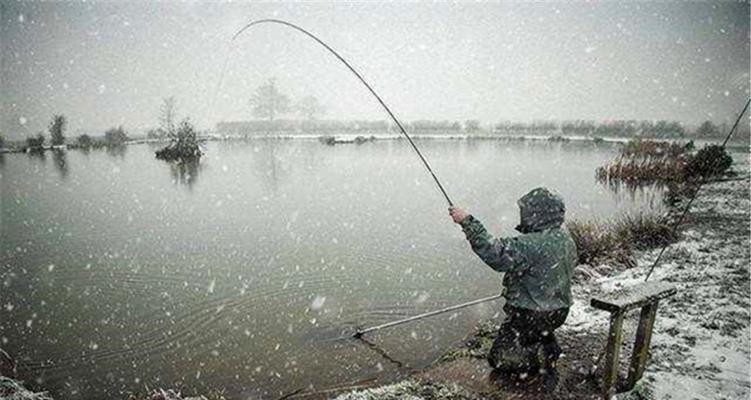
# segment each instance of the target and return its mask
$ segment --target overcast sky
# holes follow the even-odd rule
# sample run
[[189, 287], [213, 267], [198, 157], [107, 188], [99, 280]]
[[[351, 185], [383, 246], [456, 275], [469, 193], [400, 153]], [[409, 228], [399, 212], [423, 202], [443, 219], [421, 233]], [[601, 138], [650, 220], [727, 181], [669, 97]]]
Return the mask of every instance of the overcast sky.
[[[46, 3], [2, 1], [1, 50], [2, 132], [17, 139], [45, 128], [53, 112], [69, 116], [71, 132], [102, 129], [119, 124], [134, 130], [156, 125], [162, 97], [176, 96], [180, 116], [190, 116], [200, 127], [210, 126], [220, 120], [251, 119], [248, 100], [255, 87], [274, 76], [281, 90], [294, 99], [313, 94], [327, 107], [326, 119], [384, 119], [388, 118], [362, 84], [320, 46], [297, 32], [281, 26], [261, 25], [248, 30], [230, 46], [230, 37], [249, 20], [274, 17], [297, 23], [321, 37], [358, 68], [401, 119], [479, 119], [485, 123], [545, 119], [670, 119], [692, 124], [708, 119], [720, 122], [731, 120], [749, 94], [749, 6], [748, 2], [678, 3], [564, 3], [530, 4], [513, 3], [399, 4], [322, 3], [228, 4], [201, 2], [127, 2]], [[217, 90], [220, 70], [228, 56], [228, 70], [221, 89]]]

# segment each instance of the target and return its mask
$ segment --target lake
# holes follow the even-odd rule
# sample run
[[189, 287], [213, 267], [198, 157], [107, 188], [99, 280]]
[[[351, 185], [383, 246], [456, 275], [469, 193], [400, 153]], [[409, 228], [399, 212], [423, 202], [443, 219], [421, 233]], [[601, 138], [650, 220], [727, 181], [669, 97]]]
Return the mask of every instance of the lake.
[[[116, 152], [74, 150], [40, 155], [8, 154], [0, 159], [2, 177], [0, 325], [1, 346], [19, 359], [20, 373], [32, 386], [62, 398], [125, 398], [125, 393], [181, 382], [192, 394], [224, 389], [231, 398], [259, 397], [275, 398], [298, 389], [324, 389], [364, 381], [387, 381], [430, 362], [468, 334], [479, 320], [500, 316], [501, 301], [490, 302], [368, 335], [371, 344], [335, 338], [358, 327], [370, 326], [499, 293], [502, 276], [484, 265], [471, 251], [459, 227], [451, 222], [445, 201], [405, 140], [386, 140], [356, 145], [326, 146], [313, 139], [210, 142], [199, 167], [179, 168], [155, 159], [152, 145], [133, 145]], [[569, 142], [468, 140], [417, 140], [454, 202], [467, 208], [495, 234], [511, 235], [518, 220], [517, 199], [534, 187], [547, 186], [564, 196], [569, 219], [611, 218], [622, 212], [661, 208], [661, 194], [659, 190], [615, 191], [595, 182], [595, 168], [610, 161], [617, 153], [617, 145]]]

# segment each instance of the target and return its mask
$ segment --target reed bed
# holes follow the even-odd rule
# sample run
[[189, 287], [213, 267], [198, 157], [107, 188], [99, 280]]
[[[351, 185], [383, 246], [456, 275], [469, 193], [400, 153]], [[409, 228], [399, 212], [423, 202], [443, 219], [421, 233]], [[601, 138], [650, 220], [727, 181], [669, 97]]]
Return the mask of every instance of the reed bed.
[[637, 156], [646, 157], [671, 158], [678, 158], [694, 149], [693, 141], [683, 144], [672, 142], [648, 140], [629, 140], [621, 150], [621, 155], [625, 157], [633, 157]]
[[678, 236], [673, 230], [666, 217], [652, 213], [641, 213], [632, 215], [625, 215], [616, 220], [610, 221], [572, 221], [566, 224], [576, 244], [579, 264], [597, 265], [603, 263], [613, 263], [628, 267], [635, 266], [634, 251], [656, 248], [677, 240]]
[[686, 161], [682, 158], [649, 158], [645, 159], [619, 158], [608, 165], [597, 168], [596, 173], [597, 179], [601, 181], [619, 180], [629, 182], [662, 181], [684, 181]]
[[629, 183], [670, 182], [686, 182], [725, 174], [732, 164], [732, 159], [723, 147], [715, 145], [707, 146], [692, 154], [694, 147], [693, 142], [683, 144], [646, 140], [632, 140], [625, 144], [616, 160], [605, 166], [597, 168], [595, 177], [602, 182], [621, 181]]

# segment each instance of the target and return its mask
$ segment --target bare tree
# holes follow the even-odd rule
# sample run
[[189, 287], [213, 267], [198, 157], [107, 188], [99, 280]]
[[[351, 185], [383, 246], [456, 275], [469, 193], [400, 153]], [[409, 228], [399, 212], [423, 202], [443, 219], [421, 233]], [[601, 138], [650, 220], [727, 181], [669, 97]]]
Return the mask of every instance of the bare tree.
[[174, 134], [176, 127], [176, 101], [173, 95], [172, 97], [164, 98], [162, 104], [160, 108], [160, 115], [159, 120], [160, 128], [159, 128], [163, 136], [168, 136]]
[[719, 128], [714, 124], [710, 121], [707, 120], [702, 123], [696, 131], [696, 135], [699, 137], [709, 137], [716, 136], [719, 132]]
[[122, 147], [129, 138], [128, 138], [127, 134], [122, 126], [114, 127], [107, 130], [104, 135], [107, 147]]
[[252, 108], [252, 112], [255, 117], [267, 119], [272, 122], [278, 114], [288, 112], [290, 108], [290, 102], [287, 96], [279, 92], [275, 84], [275, 80], [273, 78], [257, 88], [250, 100], [250, 104]]
[[308, 120], [315, 120], [317, 116], [323, 115], [325, 112], [325, 108], [321, 105], [316, 97], [312, 96], [306, 96], [297, 102], [295, 109], [297, 113], [303, 117]]
[[51, 138], [51, 145], [60, 145], [64, 144], [65, 140], [64, 131], [65, 131], [66, 119], [63, 115], [54, 115], [52, 120], [49, 126], [49, 131]]
[[464, 130], [467, 132], [475, 132], [479, 130], [480, 128], [480, 124], [478, 120], [466, 120], [464, 123]]

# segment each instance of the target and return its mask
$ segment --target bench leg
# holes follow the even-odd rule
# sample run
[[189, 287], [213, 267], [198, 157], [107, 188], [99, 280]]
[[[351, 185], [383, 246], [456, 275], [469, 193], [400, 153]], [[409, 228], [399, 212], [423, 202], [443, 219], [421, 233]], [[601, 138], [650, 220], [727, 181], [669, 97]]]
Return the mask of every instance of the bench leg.
[[609, 336], [606, 350], [603, 383], [603, 399], [609, 400], [615, 392], [615, 385], [618, 375], [619, 358], [622, 340], [622, 329], [624, 314], [621, 310], [611, 314]]
[[627, 384], [627, 389], [631, 390], [642, 376], [645, 369], [649, 354], [651, 340], [658, 302], [654, 302], [642, 307], [638, 328], [637, 329], [633, 352], [631, 359]]

